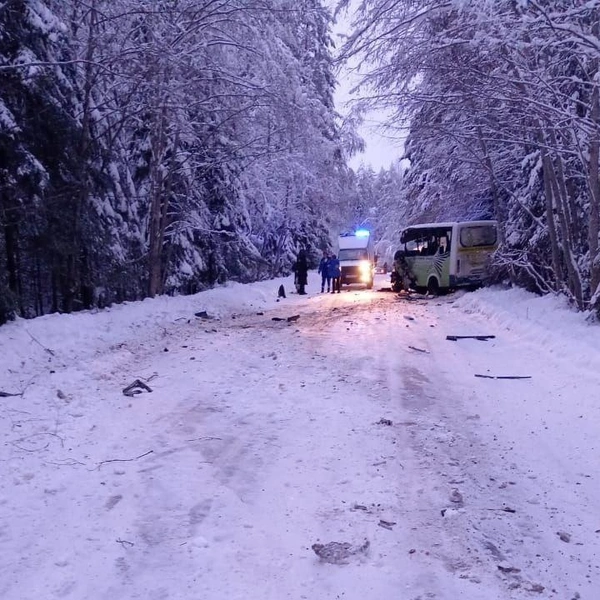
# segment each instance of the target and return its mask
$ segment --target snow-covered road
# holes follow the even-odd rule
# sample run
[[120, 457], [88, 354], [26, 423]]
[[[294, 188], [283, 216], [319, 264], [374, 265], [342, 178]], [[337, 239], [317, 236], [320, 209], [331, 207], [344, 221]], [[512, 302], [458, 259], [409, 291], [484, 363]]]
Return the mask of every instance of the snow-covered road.
[[[53, 316], [0, 328], [2, 347], [0, 390], [25, 394], [1, 398], [0, 595], [4, 600], [76, 599], [255, 600], [310, 599], [489, 600], [539, 598], [596, 600], [600, 598], [599, 423], [600, 355], [595, 340], [597, 326], [587, 326], [580, 317], [548, 303], [548, 322], [535, 318], [546, 305], [519, 292], [489, 292], [410, 301], [391, 293], [350, 290], [338, 295], [293, 296], [276, 304], [272, 282], [183, 299], [148, 301], [97, 314]], [[347, 541], [357, 551], [335, 565], [319, 559], [311, 545]], [[121, 390], [138, 377], [153, 390], [128, 398]], [[446, 335], [496, 335], [495, 339], [448, 341]], [[489, 379], [474, 376], [520, 375], [531, 379]], [[195, 318], [192, 311], [202, 309], [220, 318]]]

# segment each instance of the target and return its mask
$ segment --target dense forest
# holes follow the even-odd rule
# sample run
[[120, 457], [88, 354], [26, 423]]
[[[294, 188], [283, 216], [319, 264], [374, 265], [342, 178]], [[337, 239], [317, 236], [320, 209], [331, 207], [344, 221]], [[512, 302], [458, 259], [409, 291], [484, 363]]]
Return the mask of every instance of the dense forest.
[[[379, 240], [380, 255], [391, 256], [403, 225], [436, 220], [498, 218], [502, 244], [495, 259], [496, 276], [540, 293], [564, 293], [579, 310], [600, 310], [600, 6], [575, 0], [340, 0], [337, 11], [352, 11], [353, 26], [344, 43], [335, 49], [331, 35], [333, 18], [324, 0], [0, 0], [0, 324], [15, 316], [32, 317], [50, 312], [67, 312], [162, 294], [192, 293], [230, 279], [245, 282], [287, 274], [300, 246], [315, 260], [341, 227], [368, 225]], [[406, 139], [404, 159], [377, 173], [366, 167], [350, 170], [347, 159], [362, 146], [356, 128], [362, 114], [374, 109], [389, 114], [389, 133]], [[333, 103], [337, 74], [344, 63], [356, 69], [359, 85], [354, 113], [342, 119]]]
[[[565, 293], [579, 310], [600, 310], [600, 179], [600, 3], [571, 0], [361, 0], [354, 15], [353, 30], [341, 52], [361, 73], [362, 110], [381, 109], [390, 114], [390, 132], [405, 132], [408, 169], [402, 172], [401, 194], [379, 212], [385, 238], [393, 242], [400, 226], [417, 222], [496, 217], [501, 225], [502, 245], [495, 258], [498, 278], [507, 279], [540, 293]], [[340, 10], [354, 2], [342, 0]], [[382, 182], [371, 176], [374, 186]]]
[[332, 219], [349, 180], [342, 140], [347, 135], [334, 110], [333, 97], [335, 82], [330, 32], [331, 14], [317, 0], [11, 0], [0, 3], [0, 323], [15, 314], [30, 317], [53, 311], [71, 311], [164, 293], [191, 293], [226, 280], [250, 281], [287, 273], [300, 245], [316, 256], [328, 244]]

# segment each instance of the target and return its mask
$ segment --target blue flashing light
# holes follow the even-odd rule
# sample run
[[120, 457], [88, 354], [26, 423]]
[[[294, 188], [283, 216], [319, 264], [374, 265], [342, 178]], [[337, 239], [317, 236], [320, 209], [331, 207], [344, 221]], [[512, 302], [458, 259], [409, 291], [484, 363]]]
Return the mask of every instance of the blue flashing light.
[[368, 237], [370, 236], [370, 232], [367, 230], [362, 229], [356, 231], [355, 234], [356, 237]]

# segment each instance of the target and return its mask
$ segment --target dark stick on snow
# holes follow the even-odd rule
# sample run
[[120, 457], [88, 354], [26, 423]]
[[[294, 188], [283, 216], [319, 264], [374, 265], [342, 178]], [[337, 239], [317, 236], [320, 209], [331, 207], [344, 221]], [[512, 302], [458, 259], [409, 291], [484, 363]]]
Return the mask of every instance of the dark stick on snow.
[[150, 450], [134, 458], [124, 459], [110, 459], [102, 461], [99, 462], [96, 468], [99, 469], [103, 464], [115, 462], [130, 462], [138, 460], [154, 452], [152, 451], [154, 450]]
[[46, 347], [38, 340], [26, 329], [26, 331], [33, 341], [37, 343], [39, 345], [48, 353], [53, 356], [55, 355], [54, 351]]
[[474, 374], [474, 376], [479, 378], [494, 379], [498, 380], [501, 379], [516, 379], [529, 379], [533, 377], [531, 376], [494, 376], [482, 374]]
[[489, 339], [494, 339], [496, 335], [448, 335], [445, 340], [456, 341], [463, 339], [475, 339], [481, 341], [486, 341]]
[[423, 353], [425, 353], [429, 354], [429, 351], [424, 349], [420, 349], [420, 348], [409, 345], [408, 347], [413, 350]]

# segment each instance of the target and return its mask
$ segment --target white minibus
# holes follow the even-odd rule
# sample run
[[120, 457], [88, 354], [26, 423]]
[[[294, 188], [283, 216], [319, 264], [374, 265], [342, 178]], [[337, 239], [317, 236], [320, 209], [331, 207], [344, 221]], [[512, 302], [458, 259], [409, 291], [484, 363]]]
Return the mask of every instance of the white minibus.
[[488, 220], [478, 221], [417, 224], [406, 228], [401, 233], [401, 246], [394, 256], [394, 267], [392, 273], [392, 286], [395, 291], [411, 288], [418, 289], [425, 289], [431, 294], [436, 294], [441, 291], [463, 287], [477, 287], [482, 285], [487, 277], [487, 268], [491, 254], [495, 251], [498, 245], [498, 225], [496, 221]]

